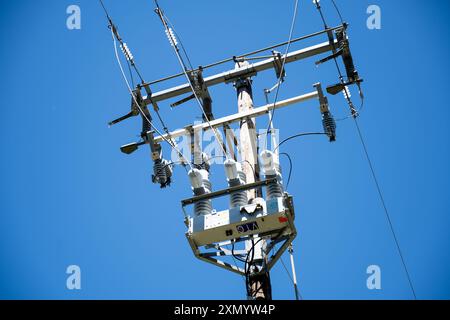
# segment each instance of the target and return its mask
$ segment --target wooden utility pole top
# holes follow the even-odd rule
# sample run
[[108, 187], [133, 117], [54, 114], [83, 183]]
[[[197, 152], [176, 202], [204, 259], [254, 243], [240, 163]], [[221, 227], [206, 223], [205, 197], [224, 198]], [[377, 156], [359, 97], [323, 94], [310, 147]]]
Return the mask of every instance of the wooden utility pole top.
[[[244, 172], [248, 183], [256, 182], [255, 176], [257, 172], [258, 161], [256, 127], [255, 118], [245, 118], [240, 123], [240, 142], [242, 166]], [[251, 83], [251, 78], [244, 78], [238, 80], [235, 84], [237, 92], [238, 104], [238, 113], [247, 113], [253, 109], [253, 99]], [[250, 202], [256, 198], [256, 190], [248, 190], [248, 198]], [[236, 69], [244, 67], [250, 64], [246, 61], [236, 63]]]
[[[255, 118], [244, 118], [240, 124], [240, 145], [242, 169], [246, 176], [247, 183], [252, 183], [259, 180], [258, 153], [258, 138], [256, 128]], [[259, 237], [252, 240], [247, 240], [245, 246], [249, 255], [251, 250], [254, 261], [250, 267], [249, 276], [249, 281], [248, 286], [250, 287], [249, 294], [250, 297], [257, 300], [271, 300], [270, 279], [268, 273], [257, 276], [253, 276], [253, 272], [258, 272], [262, 267], [264, 259], [263, 250], [265, 246], [265, 241], [258, 241]], [[237, 91], [238, 109], [238, 113], [249, 113], [253, 108], [253, 99], [251, 83], [251, 79], [248, 77], [239, 79], [234, 83]], [[247, 191], [250, 204], [256, 198], [261, 196], [256, 188]], [[250, 64], [246, 61], [241, 62], [237, 62], [235, 66], [237, 70]]]

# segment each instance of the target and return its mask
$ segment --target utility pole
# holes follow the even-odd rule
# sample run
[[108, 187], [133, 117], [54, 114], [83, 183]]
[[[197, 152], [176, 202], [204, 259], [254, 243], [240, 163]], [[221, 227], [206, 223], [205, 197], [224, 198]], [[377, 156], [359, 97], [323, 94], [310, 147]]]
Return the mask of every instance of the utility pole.
[[[265, 242], [256, 236], [251, 240], [246, 240], [245, 245], [246, 251], [252, 254], [254, 263], [247, 266], [249, 275], [248, 276], [247, 291], [250, 299], [261, 300], [271, 300], [271, 291], [270, 278], [266, 272], [259, 275], [263, 268], [265, 257], [263, 253], [263, 248], [265, 248]], [[243, 172], [246, 174], [247, 183], [253, 183], [259, 181], [258, 148], [258, 136], [256, 130], [256, 123], [255, 118], [248, 117], [241, 120], [240, 127], [241, 160]], [[234, 83], [237, 91], [238, 109], [239, 114], [247, 113], [253, 109], [252, 81], [250, 77], [240, 78]], [[258, 189], [252, 189], [247, 191], [249, 203], [253, 203], [257, 197], [261, 195]], [[238, 69], [249, 65], [248, 61], [236, 62], [235, 68]]]
[[[328, 100], [320, 83], [314, 84], [314, 91], [283, 100], [253, 108], [252, 77], [266, 70], [274, 70], [279, 82], [271, 89], [265, 91], [266, 96], [281, 84], [285, 65], [326, 53], [332, 54], [316, 62], [317, 65], [342, 57], [347, 76], [347, 83], [341, 75], [340, 83], [326, 87], [327, 93], [334, 95], [344, 90], [350, 85], [356, 84], [362, 97], [360, 86], [361, 81], [355, 69], [350, 51], [346, 23], [330, 28], [245, 54], [224, 60], [190, 71], [181, 54], [175, 34], [156, 0], [156, 11], [161, 20], [170, 44], [174, 49], [184, 72], [148, 83], [141, 77], [130, 51], [118, 34], [117, 29], [105, 9], [113, 37], [116, 58], [132, 99], [131, 112], [109, 123], [114, 124], [140, 114], [143, 122], [142, 140], [121, 146], [122, 153], [131, 154], [141, 146], [148, 144], [152, 147], [152, 159], [154, 163], [152, 180], [163, 188], [169, 186], [173, 172], [172, 168], [176, 162], [190, 167], [188, 174], [193, 196], [181, 201], [187, 230], [186, 237], [195, 256], [203, 261], [245, 277], [247, 297], [252, 300], [272, 300], [270, 271], [286, 250], [290, 252], [293, 274], [295, 270], [291, 245], [297, 234], [293, 196], [284, 190], [281, 169], [278, 157], [279, 148], [283, 142], [302, 135], [320, 134], [328, 136], [330, 142], [336, 139], [336, 126], [328, 104]], [[300, 134], [286, 139], [275, 147], [273, 153], [265, 145], [260, 155], [255, 119], [281, 108], [318, 99], [324, 132]], [[224, 132], [230, 153], [224, 163], [227, 188], [214, 191], [209, 177], [210, 165], [207, 160], [208, 156], [195, 143], [197, 134], [211, 130], [216, 135], [217, 143], [221, 143], [225, 154], [227, 149], [218, 132], [221, 128]], [[197, 100], [203, 114], [203, 123], [188, 125], [170, 132], [159, 113], [158, 103], [185, 94], [189, 95], [170, 104], [172, 108], [193, 99]], [[234, 83], [237, 93], [238, 113], [214, 119], [212, 109], [212, 99], [208, 89], [214, 85]], [[272, 49], [321, 35], [327, 35], [328, 41], [294, 51], [282, 55]], [[116, 42], [118, 42], [126, 58], [139, 76], [142, 83], [132, 90], [126, 77], [118, 55]], [[175, 141], [179, 136], [193, 139], [194, 162], [186, 160]], [[188, 82], [153, 93], [149, 86], [184, 75]], [[161, 145], [164, 141], [176, 152], [181, 161], [170, 162], [163, 158]], [[234, 61], [234, 69], [203, 77], [204, 70]], [[164, 133], [155, 127], [148, 108], [151, 104], [163, 127]], [[213, 201], [227, 196], [230, 202], [227, 208], [220, 210]], [[240, 123], [239, 142], [230, 129], [230, 125]], [[236, 161], [233, 145], [240, 151], [240, 162]], [[294, 284], [297, 300], [299, 294], [294, 274]], [[271, 50], [270, 56], [254, 56]], [[193, 206], [190, 214], [186, 210], [186, 206]], [[269, 119], [271, 132], [273, 128], [272, 118]], [[260, 170], [265, 178], [260, 180]], [[145, 89], [146, 96], [141, 95]]]

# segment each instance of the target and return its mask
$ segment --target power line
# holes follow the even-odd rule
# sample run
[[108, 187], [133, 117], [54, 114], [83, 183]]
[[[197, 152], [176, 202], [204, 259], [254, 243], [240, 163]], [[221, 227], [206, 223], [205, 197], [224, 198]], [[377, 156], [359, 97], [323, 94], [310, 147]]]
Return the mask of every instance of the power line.
[[344, 21], [339, 8], [336, 3], [335, 0], [331, 0], [332, 3], [337, 13], [342, 24], [344, 24]]
[[[399, 254], [400, 258], [408, 280], [408, 282], [414, 297], [414, 299], [417, 299], [413, 284], [400, 247], [389, 213], [377, 178], [361, 131], [357, 120], [358, 112], [354, 108], [352, 101], [347, 89], [344, 89], [344, 96], [348, 103], [351, 110], [353, 119], [354, 119], [358, 134], [366, 156], [378, 193], [379, 197], [384, 209], [385, 214]], [[335, 64], [337, 69], [340, 81], [344, 86], [345, 84], [341, 71], [338, 63], [336, 57], [334, 57]], [[322, 19], [326, 29], [327, 26], [323, 15], [319, 4], [317, 1], [316, 5]], [[339, 9], [334, 0], [332, 2], [342, 22], [343, 22], [342, 16]], [[364, 100], [362, 97], [361, 106], [359, 110], [363, 108], [364, 104]], [[345, 118], [341, 120], [345, 120]]]
[[109, 13], [104, 4], [102, 0], [99, 0], [100, 3], [102, 7], [109, 22], [109, 26], [112, 30], [117, 39], [120, 43], [121, 47], [125, 54], [127, 59], [133, 68], [143, 84], [145, 83], [145, 82], [138, 69], [133, 57], [128, 49], [127, 45], [126, 45], [120, 37], [118, 33], [117, 27], [113, 24], [112, 18], [110, 17]]
[[320, 132], [311, 132], [309, 133], [302, 133], [291, 136], [287, 138], [280, 142], [274, 150], [274, 152], [278, 150], [280, 146], [287, 142], [293, 139], [306, 136], [321, 135], [327, 135], [326, 133]]
[[[321, 0], [316, 0], [312, 1], [314, 2], [319, 13], [325, 29], [329, 28], [328, 27], [327, 23], [321, 8], [320, 1]], [[341, 69], [337, 60], [336, 56], [333, 56], [333, 60], [337, 70], [338, 71], [339, 79], [341, 83], [341, 84], [345, 85], [345, 83], [344, 78], [342, 74]], [[349, 105], [351, 103], [350, 98], [348, 98], [346, 99], [349, 101]], [[335, 51], [335, 49], [333, 49], [333, 54]], [[337, 6], [334, 7], [339, 11], [337, 8]], [[352, 115], [353, 113], [353, 108], [352, 110]]]
[[180, 46], [188, 62], [188, 64], [191, 70], [193, 69], [193, 65], [192, 64], [185, 48], [183, 44], [183, 42], [180, 36], [177, 32], [174, 26], [171, 22], [169, 18], [164, 14], [164, 18], [167, 20], [168, 24], [173, 30], [174, 34], [178, 39]]
[[[368, 162], [371, 172], [373, 178], [377, 189], [380, 200], [383, 206], [386, 217], [398, 251], [405, 273], [407, 277], [410, 288], [415, 299], [417, 299], [413, 284], [398, 240], [385, 201], [372, 163], [364, 140], [360, 127], [357, 120], [358, 115], [358, 111], [355, 109], [349, 93], [345, 87], [344, 89], [344, 96], [351, 110], [352, 115], [350, 116], [354, 119], [358, 134], [365, 153], [366, 158]], [[334, 59], [341, 84], [345, 85], [344, 79], [338, 63], [336, 57], [332, 58]], [[320, 5], [318, 1], [314, 2], [321, 16], [323, 23], [327, 29], [327, 25], [321, 9]], [[342, 16], [338, 7], [334, 0], [331, 0], [340, 18], [342, 23], [344, 23]], [[359, 111], [363, 108], [364, 104], [364, 99], [361, 95], [361, 105]], [[349, 117], [344, 118], [339, 120], [344, 120], [348, 118]]]
[[[356, 111], [356, 113], [359, 117], [360, 115], [362, 110], [364, 109], [365, 101], [364, 97], [362, 97], [360, 106]], [[336, 122], [338, 122], [346, 120], [352, 118], [354, 118], [354, 116], [355, 115], [351, 114], [347, 116], [345, 116], [342, 118], [340, 118], [336, 119]]]
[[99, 0], [100, 3], [107, 17], [109, 18], [109, 15], [107, 10], [102, 0]]
[[[277, 87], [273, 105], [273, 108], [275, 108], [276, 103], [278, 99], [279, 92], [281, 85], [285, 68], [286, 61], [289, 51], [291, 44], [292, 38], [297, 16], [298, 6], [298, 0], [296, 0], [295, 3], [294, 11], [290, 29], [287, 45], [280, 72], [279, 77], [277, 83]], [[275, 109], [271, 110], [273, 111], [269, 111], [270, 117], [269, 123], [267, 129], [267, 131], [269, 131], [273, 122], [273, 118], [275, 114]], [[266, 144], [264, 145], [267, 145], [267, 139], [268, 135], [266, 135]]]
[[288, 158], [289, 164], [289, 170], [288, 179], [285, 188], [286, 192], [288, 190], [291, 178], [292, 171], [293, 167], [293, 163], [291, 158], [289, 154], [285, 152], [281, 153], [280, 154], [280, 155], [284, 155]]
[[[142, 116], [157, 133], [161, 136], [163, 140], [169, 144], [178, 154], [181, 159], [185, 159], [186, 160], [179, 149], [175, 146], [173, 142], [166, 139], [162, 134], [153, 124], [150, 120], [145, 114], [137, 100], [131, 88], [127, 78], [126, 78], [118, 53], [116, 39], [114, 33], [114, 32], [111, 28], [111, 31], [114, 47], [115, 54], [122, 76], [133, 99], [133, 100]], [[189, 161], [185, 161], [190, 167], [192, 170], [192, 166]]]
[[[240, 55], [229, 58], [224, 59], [219, 61], [202, 66], [202, 69], [205, 70], [229, 62], [234, 61], [237, 59], [243, 58], [257, 54], [263, 52], [275, 49], [284, 46], [288, 44], [288, 42], [283, 42], [277, 44], [250, 52]], [[342, 28], [342, 26], [338, 26], [336, 27], [330, 28], [310, 34], [296, 38], [291, 40], [291, 44], [297, 42], [305, 40], [337, 29]], [[182, 72], [177, 74], [176, 74], [155, 80], [148, 83], [145, 85], [151, 85], [155, 84], [183, 76], [185, 74]], [[192, 71], [199, 71], [199, 69], [195, 69]]]
[[[240, 261], [244, 263], [245, 263], [245, 260], [241, 258], [236, 255], [235, 255], [234, 251], [235, 245], [234, 241], [232, 241], [232, 245], [231, 252], [232, 253], [231, 257], [235, 265], [237, 266], [237, 264], [236, 260]], [[242, 277], [245, 282], [246, 280], [246, 279], [244, 275], [241, 275], [241, 277]], [[228, 244], [226, 247], [228, 248]]]
[[[143, 112], [136, 100], [137, 100], [133, 93], [124, 73], [120, 60], [118, 56], [117, 49], [116, 37], [119, 42], [124, 53], [125, 54], [129, 72], [133, 88], [134, 84], [133, 74], [131, 69], [131, 65], [140, 79], [142, 84], [146, 84], [138, 68], [132, 55], [128, 48], [119, 35], [117, 28], [114, 24], [102, 0], [99, 0], [109, 22], [109, 27], [111, 30], [113, 37], [115, 51], [116, 57], [124, 79], [136, 105], [137, 105], [140, 112], [150, 125], [150, 126], [154, 128], [157, 133], [161, 135], [160, 131], [158, 131], [154, 125], [150, 122], [148, 118]], [[172, 138], [169, 130], [167, 126], [161, 116], [157, 107], [154, 107], [155, 111], [160, 122], [163, 127], [163, 129], [169, 138], [169, 141], [163, 137], [163, 141], [164, 140], [169, 143], [174, 150], [176, 150], [180, 158], [185, 160], [181, 162], [191, 164], [183, 156], [181, 152], [178, 150], [176, 142]]]
[[212, 127], [210, 120], [204, 109], [203, 104], [200, 100], [192, 83], [192, 81], [187, 72], [186, 65], [181, 56], [178, 49], [177, 45], [176, 40], [173, 36], [169, 27], [165, 19], [165, 16], [159, 6], [157, 0], [154, 1], [157, 7], [156, 12], [159, 16], [162, 22], [170, 41], [171, 45], [174, 49], [176, 55], [185, 76], [187, 80], [200, 109], [201, 110], [206, 121], [213, 132], [214, 132], [216, 139], [225, 155], [228, 159], [228, 154], [223, 145], [222, 140], [219, 135], [216, 128]]
[[127, 59], [127, 64], [130, 77], [131, 81], [132, 87], [135, 87], [134, 79], [132, 71], [130, 64], [130, 63]]
[[380, 200], [383, 206], [386, 217], [392, 234], [403, 266], [405, 272], [409, 283], [410, 288], [413, 294], [415, 300], [417, 299], [415, 291], [404, 257], [397, 237], [393, 225], [390, 215], [385, 202], [384, 197], [382, 192], [371, 160], [367, 149], [366, 144], [359, 125], [358, 120], [354, 118], [358, 134], [365, 153], [366, 158], [370, 168], [372, 176], [376, 186]]

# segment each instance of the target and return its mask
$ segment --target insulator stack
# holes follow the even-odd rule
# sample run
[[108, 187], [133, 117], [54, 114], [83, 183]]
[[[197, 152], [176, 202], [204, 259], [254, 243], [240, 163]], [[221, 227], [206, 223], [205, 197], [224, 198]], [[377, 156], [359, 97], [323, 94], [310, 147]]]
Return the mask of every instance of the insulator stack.
[[178, 44], [178, 42], [176, 38], [172, 28], [167, 28], [165, 32], [170, 44], [172, 47], [176, 47]]
[[[227, 159], [224, 164], [229, 187], [233, 187], [246, 184], [246, 176], [242, 169], [241, 164], [232, 159]], [[246, 191], [238, 191], [230, 193], [230, 208], [238, 207], [243, 206], [248, 204], [248, 199]]]
[[[192, 187], [193, 193], [197, 196], [209, 193], [211, 193], [212, 187], [211, 183], [209, 179], [209, 175], [208, 171], [204, 170], [192, 169], [188, 174]], [[202, 200], [195, 203], [194, 208], [194, 213], [197, 215], [206, 215], [212, 213], [212, 204], [211, 200]]]
[[157, 183], [165, 183], [167, 179], [166, 171], [165, 170], [163, 160], [157, 160], [154, 162], [153, 171], [154, 169], [153, 181]]
[[330, 112], [326, 112], [322, 114], [322, 122], [324, 131], [328, 136], [331, 142], [336, 141], [336, 123], [331, 113]]
[[172, 165], [166, 165], [165, 168], [167, 178], [169, 179], [171, 178], [173, 173], [173, 169]]
[[283, 197], [283, 188], [280, 182], [281, 180], [281, 176], [279, 175], [275, 176], [266, 176], [266, 178], [273, 178], [275, 177], [279, 180], [276, 182], [270, 183], [267, 187], [267, 200], [273, 199], [276, 198]]
[[124, 43], [120, 45], [120, 47], [125, 56], [127, 61], [133, 61], [134, 59], [134, 58], [131, 52], [126, 43]]
[[345, 86], [343, 91], [342, 92], [344, 96], [345, 99], [349, 99], [351, 98], [351, 94], [350, 90], [348, 86]]
[[152, 179], [153, 183], [159, 183], [161, 186], [163, 188], [169, 185], [171, 181], [172, 171], [173, 173], [172, 167], [168, 161], [164, 159], [159, 159], [154, 162], [154, 168], [153, 166], [154, 173]]
[[275, 157], [274, 153], [268, 150], [266, 150], [261, 153], [260, 157], [262, 162], [262, 166], [266, 179], [276, 178], [276, 180], [268, 185], [266, 191], [267, 189], [267, 197], [266, 195], [267, 200], [282, 197], [284, 192], [282, 184], [282, 177], [279, 164], [275, 162]]

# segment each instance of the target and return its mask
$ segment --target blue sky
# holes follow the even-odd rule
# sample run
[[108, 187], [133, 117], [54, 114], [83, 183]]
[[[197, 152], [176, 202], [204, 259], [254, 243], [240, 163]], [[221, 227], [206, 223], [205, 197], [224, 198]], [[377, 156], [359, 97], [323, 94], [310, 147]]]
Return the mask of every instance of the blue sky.
[[[151, 162], [145, 150], [129, 156], [119, 153], [119, 146], [137, 139], [141, 122], [137, 118], [111, 129], [106, 125], [109, 120], [128, 111], [130, 100], [115, 61], [111, 39], [102, 10], [96, 1], [3, 1], [0, 21], [1, 49], [1, 97], [0, 140], [3, 147], [1, 162], [0, 243], [0, 299], [245, 299], [243, 278], [195, 259], [184, 236], [185, 231], [179, 200], [191, 195], [185, 171], [176, 167], [173, 187], [164, 191], [150, 183]], [[449, 91], [449, 3], [444, 1], [341, 0], [337, 2], [350, 26], [351, 44], [357, 68], [364, 79], [365, 105], [360, 122], [418, 297], [424, 299], [450, 299], [449, 202], [449, 145], [447, 95]], [[283, 151], [291, 154], [295, 162], [290, 191], [295, 198], [299, 234], [295, 242], [297, 272], [301, 294], [306, 299], [410, 299], [412, 296], [352, 120], [338, 123], [338, 142], [329, 145], [324, 138], [308, 138], [292, 141], [283, 146]], [[294, 1], [160, 1], [182, 38], [194, 65], [204, 64], [287, 40]], [[167, 42], [151, 1], [104, 1], [148, 81], [179, 72], [177, 61]], [[314, 82], [329, 84], [337, 82], [332, 63], [316, 69], [313, 58], [304, 62], [287, 65], [288, 78], [280, 91], [280, 100], [311, 91]], [[312, 103], [277, 111], [275, 124], [283, 138], [296, 133], [322, 129], [317, 107]], [[294, 36], [298, 36], [320, 30], [323, 25], [309, 0], [301, 2]], [[172, 129], [186, 125], [200, 115], [193, 103], [171, 111], [167, 102], [161, 104], [162, 114]], [[211, 89], [217, 118], [237, 110], [233, 86], [221, 85]], [[293, 299], [293, 288], [281, 264], [271, 272], [274, 299]], [[271, 71], [254, 77], [255, 105], [264, 104], [262, 90], [277, 81]], [[66, 266], [78, 264], [82, 271], [82, 291], [66, 290]], [[382, 290], [367, 290], [366, 285], [366, 267], [373, 264], [380, 265], [382, 272]], [[82, 29], [70, 31], [66, 27], [66, 9], [71, 3], [81, 7]], [[382, 11], [382, 30], [368, 30], [366, 9], [371, 4], [378, 4]], [[329, 100], [336, 118], [345, 115], [348, 110], [341, 95]], [[339, 20], [329, 1], [322, 0], [329, 24], [338, 24]], [[217, 189], [224, 186], [222, 167], [214, 167], [213, 180]], [[261, 118], [258, 125], [264, 129], [268, 120]], [[293, 50], [313, 43], [293, 44]], [[225, 71], [228, 65], [211, 71]]]

